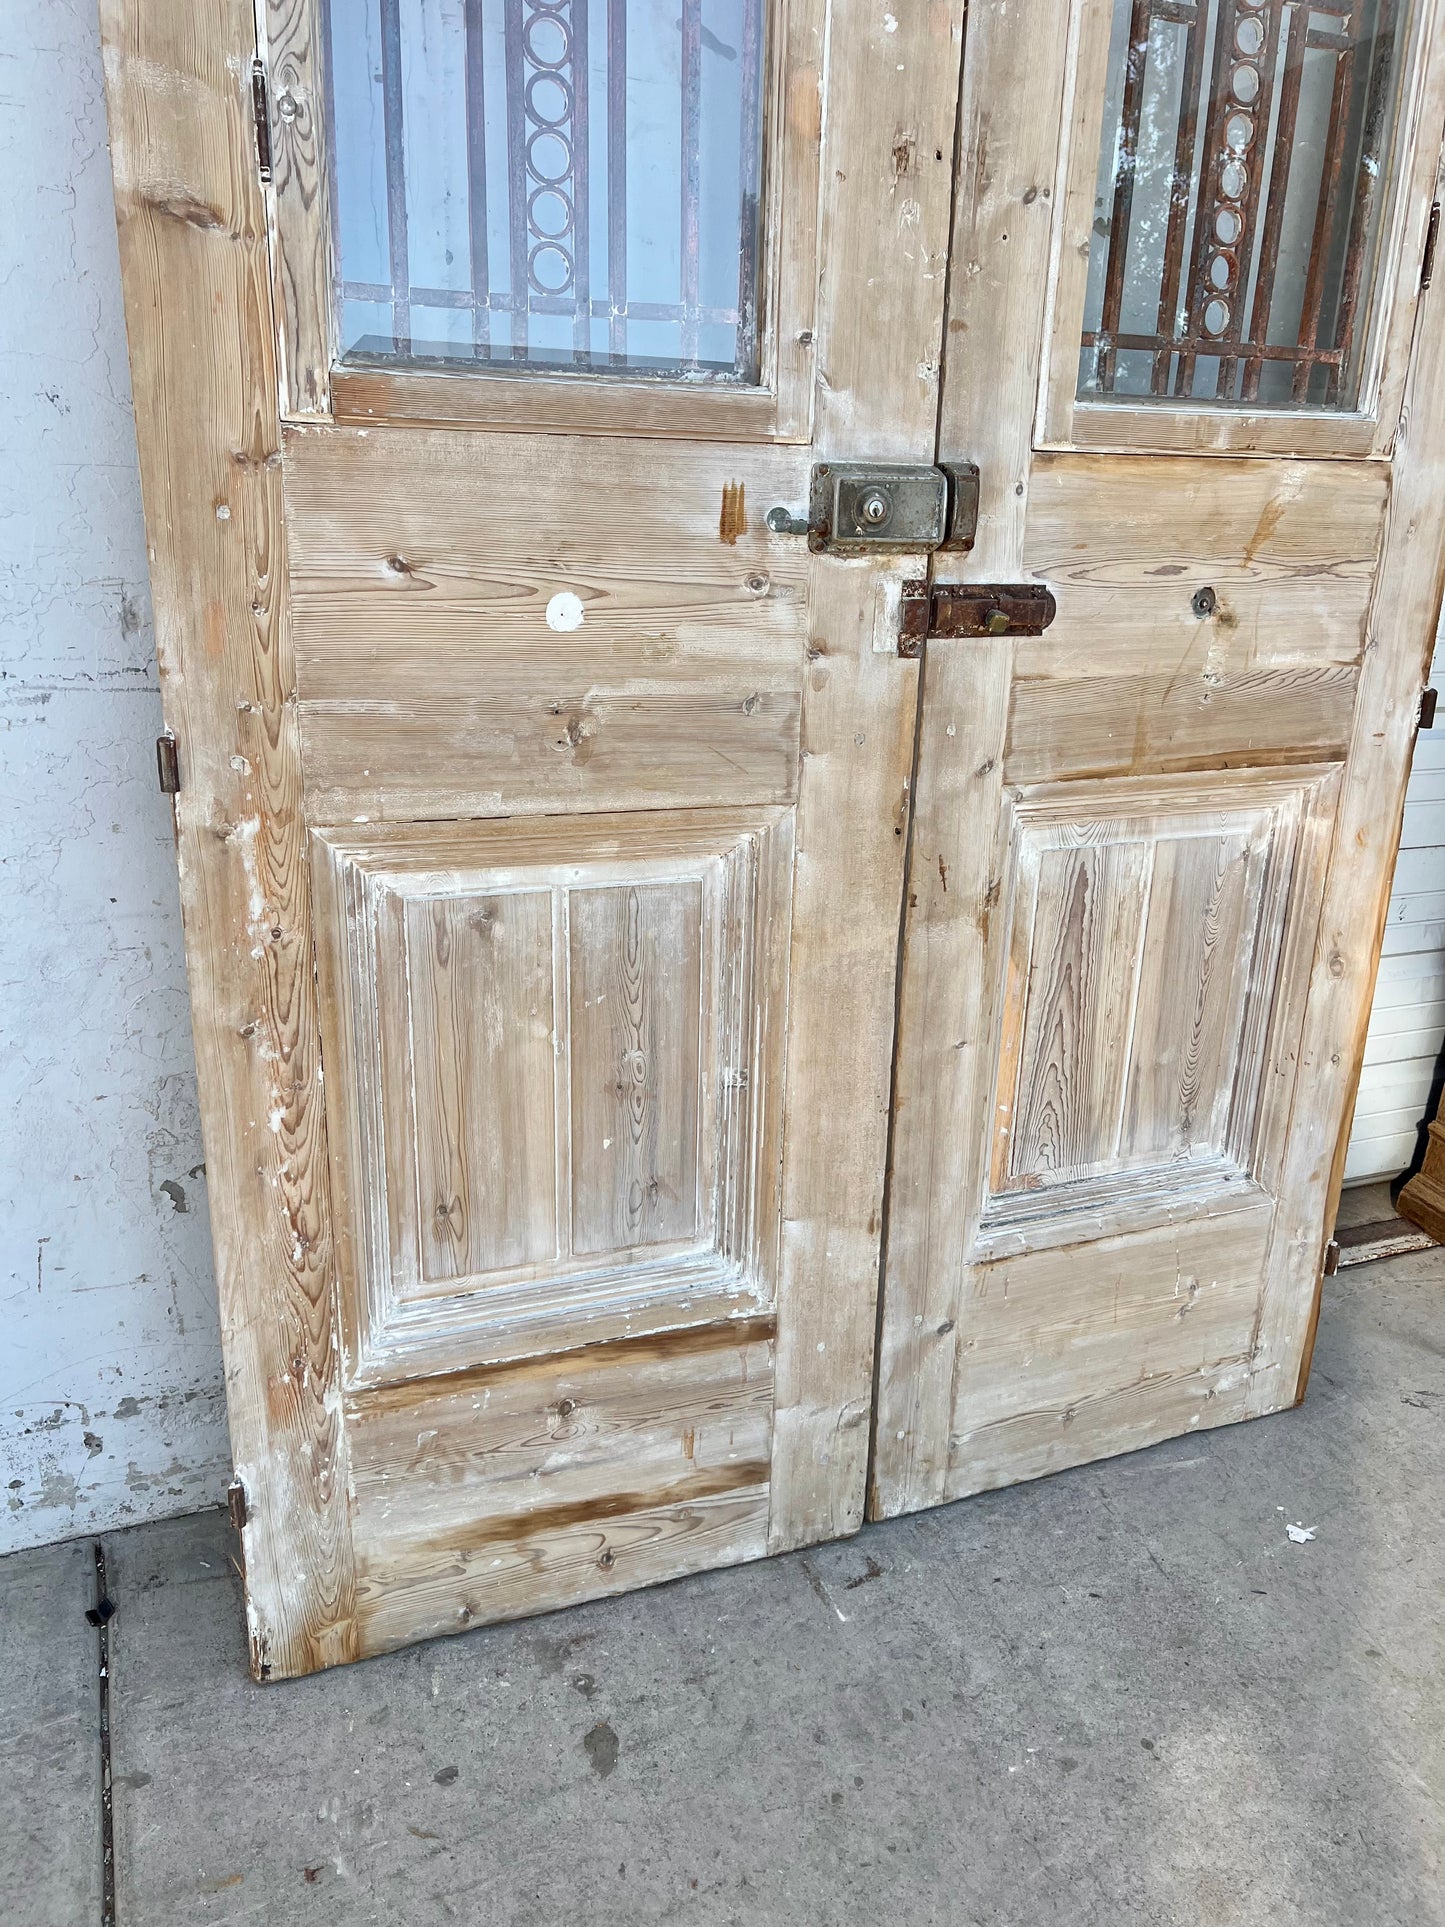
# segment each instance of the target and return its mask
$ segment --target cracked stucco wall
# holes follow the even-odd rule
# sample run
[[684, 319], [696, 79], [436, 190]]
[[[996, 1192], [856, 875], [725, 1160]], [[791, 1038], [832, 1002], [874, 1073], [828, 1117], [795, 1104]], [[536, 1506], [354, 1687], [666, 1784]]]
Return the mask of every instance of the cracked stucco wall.
[[47, 0], [7, 10], [0, 72], [0, 524], [0, 1022], [4, 1086], [0, 1106], [0, 1551], [190, 1509], [220, 1499], [229, 1473], [221, 1365], [169, 810], [156, 788], [153, 745], [160, 723], [94, 0]]

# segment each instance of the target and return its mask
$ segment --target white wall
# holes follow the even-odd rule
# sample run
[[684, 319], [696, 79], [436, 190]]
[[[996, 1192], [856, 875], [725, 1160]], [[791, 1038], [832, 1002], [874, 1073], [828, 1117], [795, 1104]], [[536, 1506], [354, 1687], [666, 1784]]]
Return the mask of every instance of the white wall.
[[5, 8], [0, 55], [0, 623], [0, 1497], [0, 1550], [191, 1508], [219, 1498], [228, 1475], [220, 1357], [168, 805], [156, 790], [153, 741], [160, 727], [94, 0], [43, 0]]
[[[1420, 733], [1408, 788], [1402, 838], [1345, 1170], [1346, 1184], [1394, 1177], [1411, 1163], [1416, 1151], [1420, 1124], [1427, 1115], [1432, 1084], [1445, 1037], [1445, 710], [1443, 706], [1433, 731]], [[1437, 646], [1431, 681], [1445, 690], [1445, 642]]]

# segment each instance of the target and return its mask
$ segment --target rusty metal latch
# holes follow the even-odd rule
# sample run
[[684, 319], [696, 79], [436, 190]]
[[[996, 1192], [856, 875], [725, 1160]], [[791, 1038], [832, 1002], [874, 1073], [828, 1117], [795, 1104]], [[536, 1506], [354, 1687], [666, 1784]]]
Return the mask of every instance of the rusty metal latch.
[[925, 639], [954, 639], [976, 637], [1016, 637], [1041, 635], [1055, 619], [1058, 607], [1051, 591], [1043, 584], [929, 584], [921, 579], [904, 581], [900, 606], [899, 656], [910, 658], [920, 656]]
[[1431, 685], [1422, 690], [1419, 709], [1418, 726], [1421, 730], [1432, 730], [1436, 721], [1438, 691]]
[[780, 506], [767, 513], [767, 527], [776, 535], [806, 535], [810, 552], [860, 556], [884, 552], [907, 554], [942, 550], [967, 551], [974, 546], [978, 517], [979, 471], [973, 463], [932, 466], [828, 463], [814, 466], [806, 517]]

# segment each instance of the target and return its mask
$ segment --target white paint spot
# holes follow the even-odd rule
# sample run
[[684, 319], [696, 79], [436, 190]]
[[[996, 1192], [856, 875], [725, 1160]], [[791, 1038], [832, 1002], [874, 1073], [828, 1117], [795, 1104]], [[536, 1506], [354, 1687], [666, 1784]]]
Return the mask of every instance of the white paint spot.
[[558, 633], [573, 632], [582, 626], [585, 615], [584, 604], [574, 592], [560, 591], [550, 599], [546, 609], [546, 620], [549, 628]]
[[231, 516], [231, 510], [227, 504], [223, 503], [218, 505], [215, 511], [217, 521], [225, 522], [229, 520]]
[[898, 29], [898, 22], [896, 17], [890, 13], [884, 15], [883, 24], [885, 32], [891, 34], [896, 33]]

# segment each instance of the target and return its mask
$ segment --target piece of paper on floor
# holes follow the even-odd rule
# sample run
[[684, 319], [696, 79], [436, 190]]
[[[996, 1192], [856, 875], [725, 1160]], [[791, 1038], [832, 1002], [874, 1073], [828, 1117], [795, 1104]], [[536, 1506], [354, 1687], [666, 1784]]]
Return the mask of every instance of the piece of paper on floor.
[[1287, 1523], [1287, 1534], [1290, 1541], [1297, 1544], [1301, 1544], [1314, 1540], [1316, 1535], [1316, 1527], [1306, 1527], [1299, 1523]]

